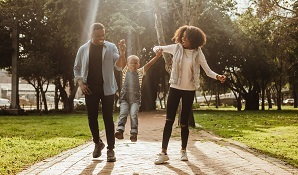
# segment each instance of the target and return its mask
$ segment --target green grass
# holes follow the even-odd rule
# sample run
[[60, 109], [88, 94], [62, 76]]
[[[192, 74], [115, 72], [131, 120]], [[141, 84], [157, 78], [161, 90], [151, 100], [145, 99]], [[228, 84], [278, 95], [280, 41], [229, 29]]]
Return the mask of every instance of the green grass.
[[[75, 147], [84, 143], [91, 139], [91, 134], [89, 130], [87, 118], [86, 114], [78, 114], [64, 115], [60, 114], [58, 115], [30, 116], [0, 116], [0, 159], [0, 174], [15, 174], [21, 171], [25, 167], [29, 166], [44, 159], [58, 154], [68, 149]], [[102, 131], [104, 126], [101, 117], [99, 117], [99, 126]]]
[[228, 138], [241, 142], [252, 148], [264, 153], [283, 160], [296, 167], [298, 167], [298, 110], [296, 109], [284, 111], [278, 111], [274, 110], [266, 111], [239, 111], [241, 112], [230, 110], [205, 110], [194, 111], [196, 124], [197, 122], [202, 126], [204, 130], [210, 131], [221, 137]]

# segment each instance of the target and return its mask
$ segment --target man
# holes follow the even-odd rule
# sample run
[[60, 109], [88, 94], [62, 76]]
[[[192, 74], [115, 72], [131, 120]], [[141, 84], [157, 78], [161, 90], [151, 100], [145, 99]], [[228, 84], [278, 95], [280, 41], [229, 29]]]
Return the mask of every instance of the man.
[[95, 23], [91, 25], [91, 40], [90, 40], [79, 48], [77, 54], [74, 65], [74, 76], [81, 90], [85, 96], [89, 127], [90, 128], [95, 146], [92, 157], [97, 158], [101, 156], [101, 150], [106, 146], [100, 138], [98, 126], [98, 112], [100, 101], [102, 105], [102, 112], [105, 128], [107, 143], [107, 162], [115, 162], [116, 160], [115, 154], [113, 150], [115, 144], [113, 115], [114, 95], [117, 90], [117, 85], [114, 74], [114, 66], [119, 72], [125, 65], [125, 52], [126, 48], [125, 41], [123, 40], [119, 41], [120, 56], [116, 45], [105, 40], [105, 27], [100, 23]]

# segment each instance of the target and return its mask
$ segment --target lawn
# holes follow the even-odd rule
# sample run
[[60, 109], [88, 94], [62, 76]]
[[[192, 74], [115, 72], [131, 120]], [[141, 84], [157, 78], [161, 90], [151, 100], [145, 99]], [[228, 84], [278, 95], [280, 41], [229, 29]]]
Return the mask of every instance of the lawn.
[[[91, 134], [88, 127], [87, 118], [86, 114], [56, 115], [50, 114], [52, 115], [34, 116], [0, 116], [0, 166], [0, 174], [15, 174], [24, 168], [51, 156], [56, 155], [65, 150], [75, 147], [84, 143], [91, 139]], [[103, 129], [103, 123], [100, 116], [100, 129]]]
[[298, 168], [298, 110], [288, 110], [278, 111], [274, 110], [266, 111], [246, 111], [216, 110], [203, 110], [194, 111], [195, 121], [201, 125], [203, 129], [211, 132], [218, 136], [235, 140], [243, 143], [249, 147], [282, 160]]

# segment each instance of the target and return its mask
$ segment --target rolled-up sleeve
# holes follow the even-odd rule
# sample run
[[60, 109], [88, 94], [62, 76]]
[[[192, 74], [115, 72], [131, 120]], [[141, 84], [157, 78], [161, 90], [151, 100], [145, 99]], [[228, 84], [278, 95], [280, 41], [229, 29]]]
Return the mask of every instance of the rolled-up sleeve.
[[178, 44], [171, 44], [173, 45], [159, 46], [155, 46], [153, 49], [153, 50], [155, 53], [158, 49], [162, 49], [163, 51], [164, 52], [169, 53], [173, 55], [175, 51], [176, 45]]
[[117, 66], [117, 64], [116, 64], [118, 60], [120, 55], [119, 56], [119, 52], [116, 46], [117, 45], [113, 45], [113, 49], [112, 47], [113, 51], [112, 49], [113, 58], [114, 66], [116, 70], [121, 71], [122, 69], [122, 68]]
[[76, 56], [74, 65], [73, 69], [74, 73], [74, 78], [75, 82], [80, 79], [83, 79], [82, 74], [82, 70], [81, 72], [82, 68], [82, 47], [80, 47], [78, 51]]

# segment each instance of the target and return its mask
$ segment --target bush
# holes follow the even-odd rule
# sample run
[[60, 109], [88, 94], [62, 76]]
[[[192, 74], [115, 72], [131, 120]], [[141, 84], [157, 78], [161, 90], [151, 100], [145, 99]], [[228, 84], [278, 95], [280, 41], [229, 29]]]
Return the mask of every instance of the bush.
[[79, 111], [86, 111], [87, 110], [86, 105], [82, 104], [77, 104], [74, 108], [74, 110]]

